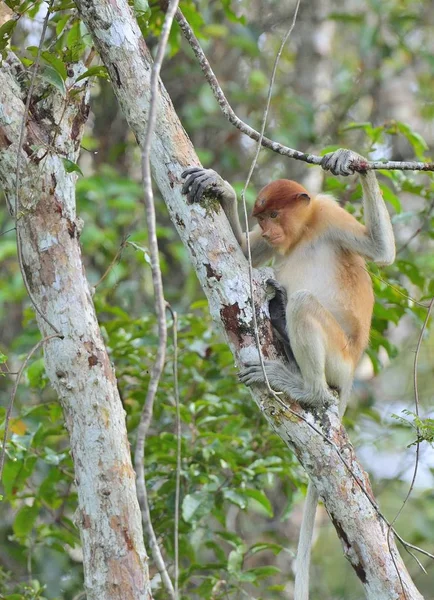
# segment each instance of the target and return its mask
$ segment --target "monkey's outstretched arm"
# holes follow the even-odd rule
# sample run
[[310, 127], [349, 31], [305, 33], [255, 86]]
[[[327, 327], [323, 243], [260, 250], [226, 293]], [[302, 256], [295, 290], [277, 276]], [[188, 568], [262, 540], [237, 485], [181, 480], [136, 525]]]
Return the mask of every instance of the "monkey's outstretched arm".
[[[359, 174], [363, 192], [364, 211], [366, 226], [361, 225], [354, 219], [337, 220], [336, 224], [331, 229], [331, 234], [345, 247], [379, 264], [392, 264], [395, 258], [395, 244], [392, 226], [375, 173], [371, 170]], [[352, 164], [365, 159], [353, 151], [345, 149], [341, 149], [325, 155], [321, 164], [322, 168], [330, 171], [336, 175], [348, 176], [354, 173]]]
[[[190, 167], [181, 174], [181, 177], [186, 179], [181, 192], [187, 196], [189, 202], [200, 202], [204, 194], [211, 195], [218, 199], [228, 219], [234, 234], [245, 255], [247, 255], [247, 248], [246, 237], [242, 230], [239, 219], [237, 207], [237, 198], [234, 190], [231, 185], [212, 169], [204, 169], [200, 167]], [[257, 266], [265, 262], [271, 258], [272, 254], [272, 250], [262, 237], [260, 228], [257, 225], [249, 234], [253, 265]]]

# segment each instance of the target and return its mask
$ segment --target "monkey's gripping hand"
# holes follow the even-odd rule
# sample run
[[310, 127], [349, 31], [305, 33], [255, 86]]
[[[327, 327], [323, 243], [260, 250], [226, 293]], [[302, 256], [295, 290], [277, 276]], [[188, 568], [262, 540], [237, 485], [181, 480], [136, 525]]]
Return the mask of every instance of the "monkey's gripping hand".
[[363, 172], [365, 167], [367, 166], [367, 162], [365, 158], [351, 150], [345, 149], [339, 149], [334, 152], [326, 154], [321, 161], [321, 167], [327, 171], [331, 171], [334, 175], [347, 176], [354, 174], [356, 171], [356, 166], [358, 171]]
[[[336, 398], [328, 388], [317, 390], [312, 390], [305, 386], [303, 379], [295, 363], [286, 364], [273, 360], [264, 360], [265, 371], [270, 385], [273, 390], [284, 393], [294, 400], [305, 406], [318, 407], [336, 402]], [[238, 375], [241, 382], [248, 386], [265, 382], [262, 366], [259, 362], [248, 362]]]
[[212, 169], [206, 169], [199, 167], [190, 167], [183, 172], [181, 176], [185, 181], [182, 188], [182, 194], [186, 195], [189, 203], [197, 203], [201, 201], [202, 197], [205, 192], [210, 195], [215, 197], [222, 202], [232, 202], [236, 203], [236, 195], [231, 185]]

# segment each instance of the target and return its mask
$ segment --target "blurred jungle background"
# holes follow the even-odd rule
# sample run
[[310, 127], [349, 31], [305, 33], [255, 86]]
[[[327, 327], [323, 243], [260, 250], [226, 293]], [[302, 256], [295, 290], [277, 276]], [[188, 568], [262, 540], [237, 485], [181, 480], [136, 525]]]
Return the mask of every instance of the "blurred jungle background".
[[[158, 233], [166, 298], [179, 315], [179, 367], [182, 427], [181, 517], [180, 534], [182, 595], [190, 599], [293, 598], [292, 567], [307, 480], [295, 458], [271, 431], [244, 387], [238, 384], [232, 356], [208, 314], [207, 303], [157, 189]], [[265, 135], [295, 149], [318, 154], [347, 146], [372, 159], [431, 160], [434, 152], [434, 12], [431, 0], [302, 0], [296, 25], [279, 63]], [[403, 538], [434, 552], [433, 436], [434, 338], [423, 326], [433, 291], [434, 178], [430, 173], [383, 171], [379, 176], [384, 196], [392, 215], [397, 244], [397, 262], [383, 271], [369, 264], [377, 297], [370, 346], [359, 367], [345, 423], [357, 452], [370, 474], [376, 496], [385, 515], [392, 521], [408, 492], [415, 465], [415, 441], [419, 424], [420, 458], [415, 487], [396, 525]], [[85, 223], [80, 243], [88, 280], [95, 288], [94, 301], [116, 373], [132, 442], [140, 413], [157, 344], [146, 228], [141, 200], [140, 153], [115, 98], [103, 67], [97, 68], [91, 82], [91, 111], [79, 163], [76, 210]], [[78, 532], [73, 523], [76, 501], [72, 464], [60, 406], [47, 380], [42, 353], [34, 356], [24, 374], [16, 398], [4, 476], [4, 496], [0, 505], [0, 598], [82, 599], [82, 567]], [[292, 0], [185, 0], [180, 6], [194, 29], [237, 116], [260, 129], [272, 67], [281, 40], [292, 20], [295, 4]], [[213, 168], [241, 191], [257, 145], [226, 122], [189, 48], [175, 23], [161, 77], [204, 166]], [[17, 262], [14, 225], [3, 200], [0, 204], [0, 423], [1, 427], [16, 373], [39, 335]], [[176, 450], [174, 417], [173, 346], [170, 341], [165, 375], [158, 393], [151, 433], [146, 444], [146, 474], [154, 526], [168, 563], [172, 561]], [[313, 600], [360, 600], [364, 594], [345, 557], [324, 509], [319, 511], [312, 565]], [[337, 179], [309, 166], [263, 149], [246, 195], [250, 206], [258, 189], [278, 177], [295, 178], [312, 191], [327, 190], [349, 211], [362, 218], [358, 178]], [[90, 45], [89, 36], [77, 17], [73, 2], [57, 2], [48, 28], [42, 72], [52, 86], [59, 86], [57, 53], [64, 48], [73, 54]], [[45, 2], [27, 2], [11, 33], [11, 44], [27, 68], [34, 64], [46, 7]], [[163, 17], [159, 7], [142, 0], [133, 4], [150, 50], [156, 47]], [[403, 552], [412, 577], [426, 600], [434, 599], [434, 562], [419, 556], [428, 573], [424, 574], [412, 557]], [[420, 418], [415, 415], [414, 368], [416, 347], [421, 337], [417, 368]], [[9, 22], [5, 4], [1, 24]]]

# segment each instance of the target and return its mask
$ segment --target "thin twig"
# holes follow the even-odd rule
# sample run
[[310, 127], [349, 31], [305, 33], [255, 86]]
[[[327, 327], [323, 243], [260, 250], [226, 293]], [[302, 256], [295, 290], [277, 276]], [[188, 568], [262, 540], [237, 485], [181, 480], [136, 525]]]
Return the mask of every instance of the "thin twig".
[[[393, 526], [398, 519], [402, 512], [413, 491], [417, 476], [420, 456], [420, 427], [416, 421], [416, 440], [415, 463], [411, 482], [407, 493], [398, 512], [390, 523], [388, 529], [387, 540], [390, 553], [390, 535]], [[418, 386], [417, 371], [419, 355], [423, 337], [425, 331], [434, 305], [434, 296], [429, 305], [427, 314], [419, 335], [415, 353], [413, 369], [414, 401], [415, 399], [415, 413], [418, 418], [419, 416], [419, 401]]]
[[9, 404], [6, 413], [3, 440], [0, 456], [0, 483], [2, 478], [5, 460], [6, 446], [9, 429], [9, 424], [18, 386], [23, 372], [34, 353], [46, 342], [54, 338], [64, 339], [61, 334], [52, 334], [39, 341], [30, 351], [27, 355], [21, 367], [18, 372], [11, 394]]
[[[304, 153], [281, 144], [264, 136], [261, 139], [261, 134], [238, 117], [230, 105], [202, 49], [189, 24], [179, 9], [176, 15], [176, 19], [200, 66], [217, 102], [228, 121], [243, 133], [255, 141], [260, 141], [261, 145], [281, 155], [311, 164], [320, 165], [323, 157], [308, 153]], [[381, 169], [386, 170], [407, 170], [434, 171], [434, 162], [429, 163], [409, 161], [388, 161], [384, 162], [378, 161], [354, 161], [352, 165], [355, 171], [361, 171]]]
[[392, 289], [398, 294], [414, 303], [416, 305], [422, 308], [427, 309], [429, 308], [429, 305], [420, 302], [408, 295], [403, 292], [396, 286], [395, 286], [388, 281], [383, 278], [370, 270], [366, 266], [362, 268], [372, 277], [374, 277]]
[[96, 288], [99, 286], [109, 273], [112, 269], [120, 257], [124, 248], [126, 247], [129, 235], [125, 237], [124, 237], [113, 259], [112, 260], [104, 273], [98, 281], [93, 287]]
[[16, 230], [16, 227], [13, 227], [4, 231], [0, 232], [0, 236], [2, 236], [12, 231]]
[[426, 221], [419, 227], [412, 234], [397, 251], [396, 254], [400, 254], [403, 250], [407, 248], [412, 241], [423, 231], [426, 225], [429, 221], [430, 214], [434, 207], [434, 196], [432, 200], [426, 211], [422, 211], [422, 213], [426, 213]]
[[181, 423], [180, 404], [179, 389], [178, 366], [178, 335], [177, 326], [178, 328], [177, 312], [173, 310], [169, 303], [166, 305], [172, 316], [173, 322], [172, 332], [174, 349], [173, 362], [173, 368], [174, 390], [176, 415], [175, 432], [177, 441], [176, 460], [175, 502], [174, 533], [174, 551], [175, 565], [174, 581], [175, 597], [179, 599], [179, 526], [180, 504], [180, 489], [181, 467], [181, 449], [182, 444], [181, 433]]
[[271, 388], [265, 368], [261, 347], [256, 315], [256, 309], [254, 299], [253, 266], [252, 261], [250, 241], [248, 216], [245, 195], [258, 159], [267, 121], [275, 78], [279, 61], [284, 48], [294, 28], [296, 21], [300, 4], [300, 0], [298, 0], [295, 9], [292, 22], [290, 27], [282, 39], [281, 43], [275, 58], [269, 85], [265, 109], [264, 109], [260, 135], [257, 146], [254, 158], [250, 167], [241, 195], [242, 204], [245, 223], [245, 232], [247, 253], [250, 291], [250, 299], [252, 306], [252, 319], [256, 345], [259, 356], [260, 363], [268, 391], [276, 395], [282, 394], [282, 392], [277, 392]]
[[142, 521], [149, 538], [153, 558], [167, 592], [171, 600], [176, 600], [175, 591], [158, 544], [151, 520], [145, 480], [144, 458], [146, 437], [152, 418], [154, 401], [164, 366], [167, 338], [166, 318], [165, 313], [166, 305], [163, 288], [156, 228], [156, 220], [151, 178], [150, 159], [151, 143], [156, 121], [159, 94], [158, 90], [159, 76], [170, 31], [179, 0], [172, 0], [169, 4], [165, 17], [151, 74], [150, 91], [150, 101], [147, 125], [142, 150], [142, 179], [144, 191], [144, 200], [148, 230], [148, 236], [155, 301], [155, 307], [158, 324], [159, 344], [155, 361], [152, 368], [150, 380], [145, 401], [137, 431], [137, 439], [134, 460], [136, 472], [137, 492], [142, 514]]
[[36, 311], [45, 322], [59, 335], [60, 332], [43, 313], [39, 307], [30, 289], [24, 266], [19, 229], [19, 219], [20, 203], [19, 199], [20, 187], [21, 154], [33, 91], [40, 64], [43, 44], [45, 37], [51, 9], [55, 0], [50, 1], [44, 20], [36, 58], [33, 67], [32, 75], [28, 91], [20, 132], [18, 144], [16, 167], [15, 194], [15, 198], [14, 215], [16, 231], [17, 255], [24, 284], [31, 302]]

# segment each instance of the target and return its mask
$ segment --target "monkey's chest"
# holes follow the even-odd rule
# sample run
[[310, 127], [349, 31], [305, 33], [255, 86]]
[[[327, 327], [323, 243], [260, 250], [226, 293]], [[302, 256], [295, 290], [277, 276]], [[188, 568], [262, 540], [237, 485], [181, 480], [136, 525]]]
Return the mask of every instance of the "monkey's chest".
[[287, 256], [277, 257], [273, 266], [275, 271], [277, 281], [286, 289], [288, 296], [300, 290], [308, 290], [330, 311], [334, 312], [343, 304], [342, 291], [339, 285], [339, 271], [337, 267], [337, 258], [335, 252], [325, 244], [315, 246], [307, 246], [295, 249]]

